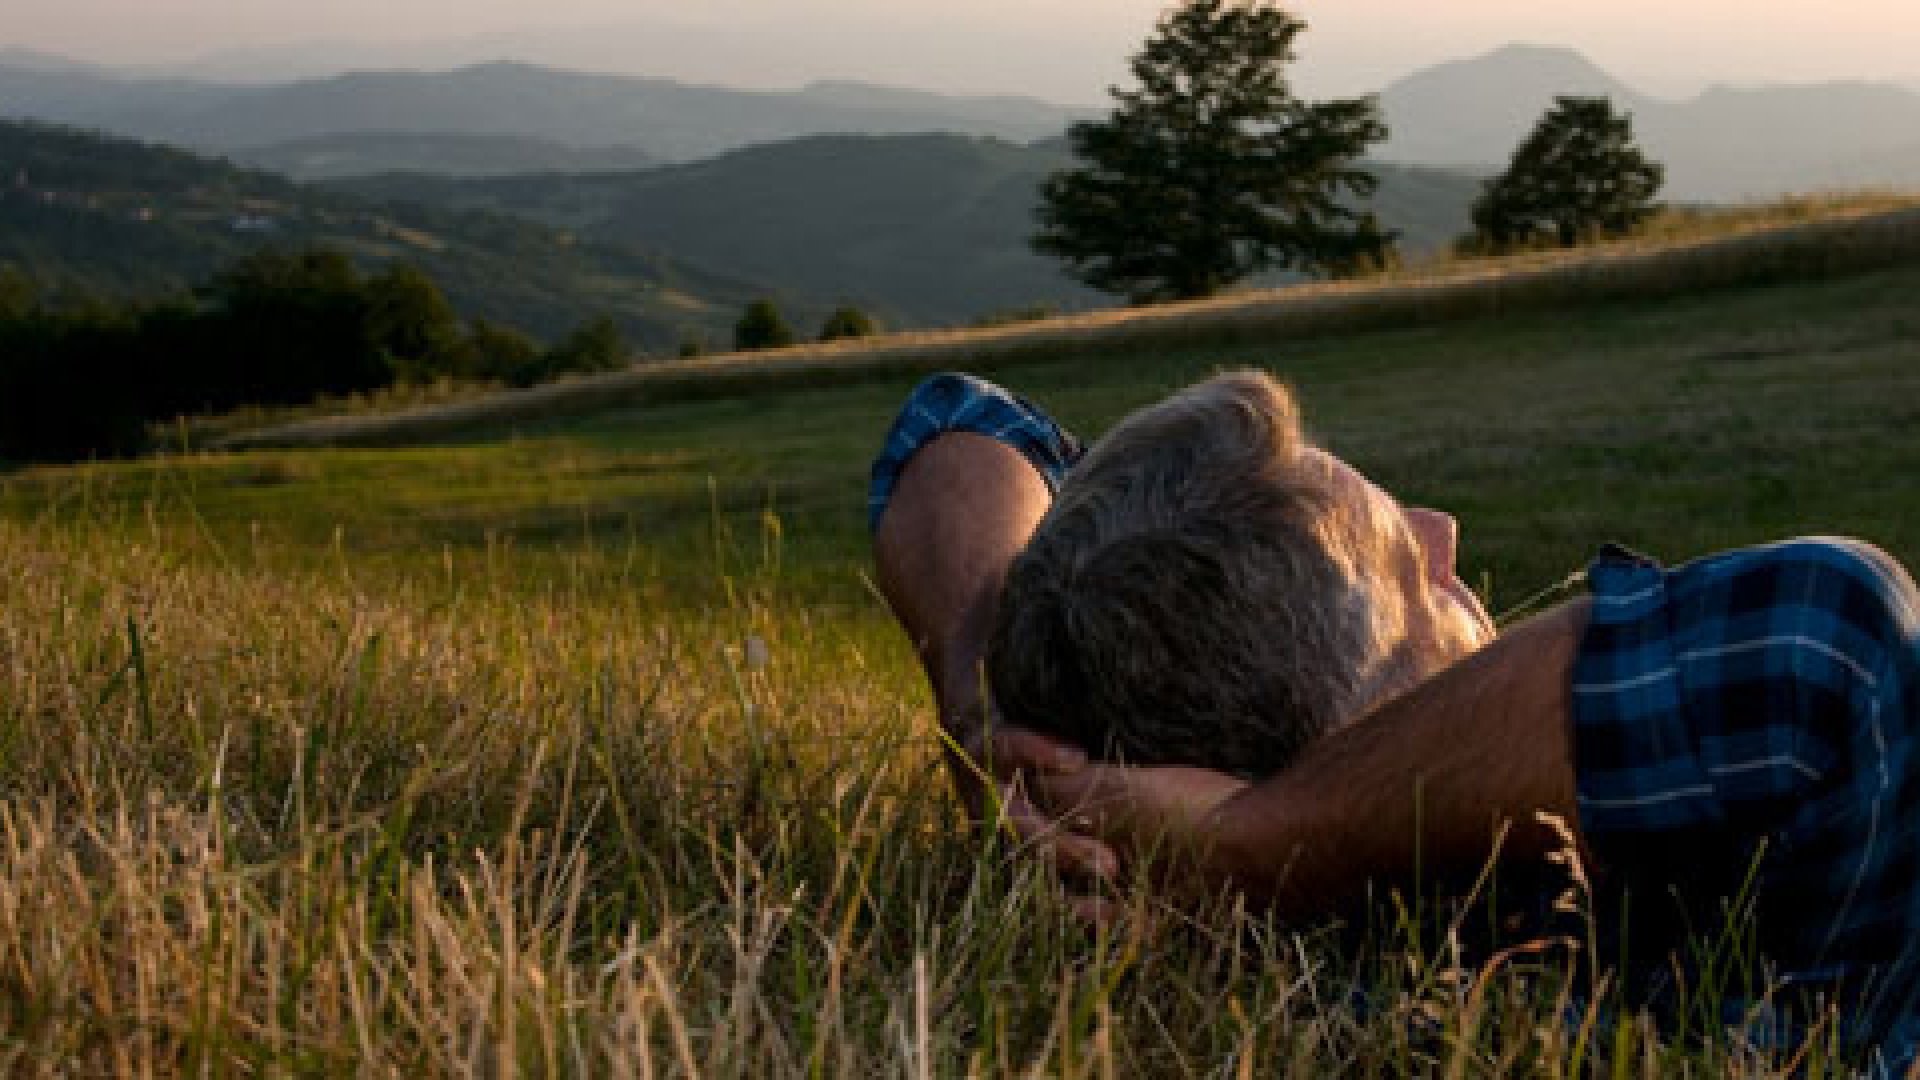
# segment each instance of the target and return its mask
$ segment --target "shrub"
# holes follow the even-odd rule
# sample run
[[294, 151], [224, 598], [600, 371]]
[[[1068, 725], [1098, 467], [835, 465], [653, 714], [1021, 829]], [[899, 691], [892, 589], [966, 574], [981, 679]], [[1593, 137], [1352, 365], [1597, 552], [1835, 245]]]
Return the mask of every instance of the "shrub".
[[611, 317], [602, 316], [582, 324], [548, 351], [546, 360], [547, 374], [551, 376], [566, 373], [608, 371], [621, 367], [627, 359], [628, 349], [621, 329]]
[[831, 313], [823, 324], [818, 340], [822, 342], [868, 337], [880, 332], [876, 321], [856, 306], [842, 306]]
[[425, 384], [452, 371], [458, 366], [461, 341], [459, 316], [433, 279], [419, 269], [405, 264], [393, 264], [366, 282], [371, 333], [376, 346], [387, 356], [390, 367], [401, 381]]
[[795, 336], [777, 307], [771, 300], [761, 299], [749, 304], [735, 328], [735, 348], [741, 352], [785, 347], [794, 343]]
[[38, 291], [33, 281], [13, 264], [0, 264], [0, 319], [23, 317], [38, 304]]
[[463, 374], [479, 378], [502, 381], [513, 387], [526, 387], [538, 383], [547, 371], [539, 344], [517, 329], [482, 318], [474, 318], [464, 348], [465, 358], [461, 366]]

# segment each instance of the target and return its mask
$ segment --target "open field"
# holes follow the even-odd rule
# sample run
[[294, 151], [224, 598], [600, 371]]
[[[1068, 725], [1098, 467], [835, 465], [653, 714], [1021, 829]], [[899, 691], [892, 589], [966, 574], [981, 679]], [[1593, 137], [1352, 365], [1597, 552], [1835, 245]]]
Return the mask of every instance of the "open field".
[[[1475, 979], [1429, 921], [1392, 919], [1369, 946], [1229, 912], [1101, 937], [1074, 926], [1045, 879], [997, 841], [955, 826], [919, 681], [864, 579], [864, 465], [911, 372], [834, 385], [741, 385], [727, 396], [620, 409], [406, 449], [275, 450], [18, 472], [0, 479], [0, 1052], [8, 1071], [426, 1075], [485, 1074], [817, 1076], [1005, 1074], [1085, 1076], [1775, 1074], [1791, 1062], [1593, 1009], [1552, 960], [1507, 959]], [[1576, 570], [1599, 540], [1616, 539], [1668, 558], [1804, 532], [1854, 532], [1920, 563], [1920, 266], [1853, 275], [1273, 343], [1169, 345], [1026, 359], [1003, 376], [1088, 435], [1163, 392], [1223, 366], [1265, 365], [1295, 384], [1320, 437], [1399, 495], [1459, 512], [1465, 571], [1503, 609]]]

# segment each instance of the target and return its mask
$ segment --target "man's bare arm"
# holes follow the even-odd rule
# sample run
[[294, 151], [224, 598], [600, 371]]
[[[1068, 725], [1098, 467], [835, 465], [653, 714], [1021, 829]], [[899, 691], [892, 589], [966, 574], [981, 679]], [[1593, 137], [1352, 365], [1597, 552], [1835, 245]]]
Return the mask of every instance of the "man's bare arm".
[[1563, 846], [1560, 833], [1537, 824], [1536, 812], [1552, 814], [1578, 833], [1569, 710], [1569, 671], [1589, 610], [1584, 600], [1538, 616], [1357, 722], [1310, 745], [1285, 771], [1252, 786], [1206, 768], [1097, 766], [1035, 779], [1036, 798], [1044, 813], [1087, 817], [1094, 835], [1127, 858], [1147, 861], [1174, 888], [1212, 890], [1228, 884], [1270, 904], [1283, 917], [1308, 918], [1334, 910], [1360, 895], [1369, 882], [1406, 883], [1419, 871], [1473, 871], [1494, 855], [1539, 856]]
[[1537, 814], [1552, 815], [1577, 837], [1578, 824], [1569, 699], [1569, 674], [1590, 607], [1584, 598], [1538, 616], [1366, 717], [1311, 746], [1285, 772], [1240, 793], [1221, 806], [1219, 844], [1223, 868], [1251, 891], [1264, 894], [1280, 913], [1299, 916], [1322, 912], [1358, 895], [1368, 882], [1407, 883], [1418, 869], [1471, 872], [1494, 857], [1538, 857], [1565, 846], [1561, 833], [1538, 822]]
[[[1017, 451], [987, 436], [953, 431], [927, 442], [906, 465], [875, 534], [875, 557], [879, 587], [914, 646], [935, 697], [942, 726], [975, 759], [984, 759], [985, 710], [980, 668], [1007, 568], [1027, 542], [1051, 501], [1041, 474]], [[956, 784], [969, 807], [978, 811], [982, 790], [973, 766], [948, 754]]]

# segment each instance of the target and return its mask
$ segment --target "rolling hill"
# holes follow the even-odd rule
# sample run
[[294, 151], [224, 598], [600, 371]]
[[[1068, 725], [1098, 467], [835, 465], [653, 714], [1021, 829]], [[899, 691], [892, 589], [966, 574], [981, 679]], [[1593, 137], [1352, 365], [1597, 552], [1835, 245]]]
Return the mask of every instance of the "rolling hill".
[[[538, 175], [475, 180], [395, 174], [344, 181], [344, 188], [362, 196], [521, 214], [610, 243], [671, 251], [703, 266], [747, 279], [783, 283], [795, 291], [860, 304], [899, 324], [959, 324], [1004, 311], [1045, 305], [1074, 310], [1109, 302], [1063, 275], [1057, 263], [1028, 249], [1040, 182], [1073, 160], [1060, 139], [1025, 146], [994, 139], [944, 135], [822, 136], [747, 148], [702, 162], [628, 174]], [[1375, 205], [1388, 225], [1402, 230], [1404, 250], [1435, 251], [1464, 229], [1477, 179], [1435, 170], [1383, 166]]]
[[720, 333], [730, 326], [742, 305], [764, 288], [651, 252], [587, 243], [549, 226], [489, 213], [377, 206], [338, 192], [303, 187], [277, 175], [237, 167], [173, 149], [39, 125], [0, 122], [0, 264], [15, 263], [46, 291], [125, 298], [163, 295], [193, 286], [233, 259], [261, 247], [333, 246], [369, 264], [405, 259], [432, 274], [462, 313], [500, 319], [548, 337], [601, 313], [614, 315], [637, 342], [657, 348], [671, 347], [689, 333]]

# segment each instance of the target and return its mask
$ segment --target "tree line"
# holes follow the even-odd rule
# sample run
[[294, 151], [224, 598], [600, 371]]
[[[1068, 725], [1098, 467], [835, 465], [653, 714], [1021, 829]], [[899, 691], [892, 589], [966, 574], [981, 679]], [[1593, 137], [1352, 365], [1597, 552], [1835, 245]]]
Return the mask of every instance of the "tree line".
[[398, 263], [366, 275], [344, 253], [262, 251], [236, 261], [190, 295], [152, 304], [50, 303], [38, 295], [34, 283], [16, 267], [0, 267], [0, 461], [35, 462], [130, 454], [146, 448], [151, 427], [181, 415], [212, 413], [252, 405], [298, 405], [319, 399], [449, 378], [524, 386], [567, 373], [605, 370], [623, 363], [629, 350], [612, 318], [592, 319], [558, 341], [546, 345], [507, 325], [479, 318], [463, 321], [430, 277], [415, 267]]

